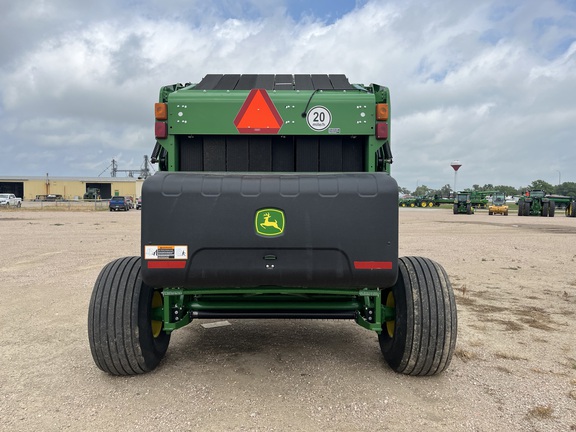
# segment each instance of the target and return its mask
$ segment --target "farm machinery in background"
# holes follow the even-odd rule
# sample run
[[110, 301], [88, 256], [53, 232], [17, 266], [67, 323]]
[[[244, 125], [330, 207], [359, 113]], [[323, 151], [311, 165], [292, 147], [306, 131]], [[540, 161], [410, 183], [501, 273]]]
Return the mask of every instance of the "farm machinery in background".
[[576, 197], [572, 197], [559, 195], [549, 195], [543, 190], [528, 190], [524, 195], [519, 198], [518, 203], [518, 216], [531, 216], [554, 217], [556, 208], [564, 208], [566, 217], [576, 217]]
[[[399, 207], [413, 207], [426, 208], [437, 207], [443, 204], [454, 204], [456, 197], [452, 196], [448, 197], [443, 197], [438, 194], [433, 195], [419, 196], [408, 196], [399, 199]], [[466, 192], [469, 196], [471, 207], [476, 208], [486, 208], [489, 202], [488, 196], [489, 196], [497, 192], [495, 191], [474, 191], [470, 192]]]
[[[399, 199], [399, 207], [428, 208], [437, 207], [443, 204], [452, 204], [455, 214], [463, 213], [472, 214], [476, 208], [488, 208], [488, 215], [501, 214], [506, 216], [510, 213], [504, 193], [497, 191], [463, 191], [458, 193], [456, 197], [443, 197], [439, 194], [422, 196], [406, 196]], [[518, 216], [533, 216], [554, 217], [557, 209], [563, 209], [567, 217], [576, 217], [576, 196], [569, 196], [549, 194], [542, 190], [529, 190], [518, 199]], [[472, 210], [468, 213], [468, 204]]]
[[554, 217], [555, 213], [555, 202], [546, 196], [546, 192], [542, 190], [530, 190], [518, 199], [518, 216], [531, 216]]
[[414, 197], [405, 197], [399, 199], [399, 207], [419, 207], [423, 208], [437, 206], [434, 197], [419, 196]]
[[464, 192], [459, 192], [454, 200], [453, 209], [453, 214], [474, 214], [474, 209], [471, 202], [470, 193]]
[[571, 197], [569, 202], [565, 209], [565, 215], [568, 217], [576, 217], [576, 197]]
[[554, 202], [556, 209], [563, 209], [567, 217], [576, 217], [576, 196], [571, 196], [555, 195], [551, 194], [546, 196], [550, 201]]
[[508, 217], [509, 211], [509, 207], [506, 203], [506, 199], [505, 194], [500, 192], [497, 192], [492, 195], [492, 204], [488, 208], [488, 214], [490, 215], [501, 214]]
[[492, 196], [498, 192], [496, 191], [470, 191], [470, 200], [472, 208], [486, 208], [490, 201], [487, 197]]
[[95, 187], [87, 187], [86, 192], [83, 196], [83, 199], [88, 200], [93, 200], [100, 199], [101, 195], [100, 194], [100, 189]]

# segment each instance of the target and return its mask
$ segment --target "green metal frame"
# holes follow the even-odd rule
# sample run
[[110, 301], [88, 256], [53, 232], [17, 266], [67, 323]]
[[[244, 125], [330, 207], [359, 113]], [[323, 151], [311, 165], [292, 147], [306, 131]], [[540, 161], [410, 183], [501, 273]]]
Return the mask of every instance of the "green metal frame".
[[[376, 289], [347, 290], [326, 288], [302, 288], [258, 287], [239, 290], [232, 288], [187, 289], [181, 288], [166, 288], [162, 289], [163, 299], [163, 306], [152, 310], [152, 320], [163, 321], [163, 330], [169, 333], [192, 322], [191, 313], [197, 311], [224, 310], [232, 312], [250, 310], [303, 312], [312, 310], [337, 311], [356, 311], [355, 321], [364, 328], [381, 333], [384, 322], [395, 320], [395, 309], [382, 304], [382, 290]], [[371, 319], [367, 319], [364, 315], [371, 315]], [[174, 311], [178, 312], [175, 316]]]
[[[389, 92], [387, 87], [372, 84], [368, 86], [355, 85], [358, 90], [338, 91], [308, 91], [276, 90], [267, 92], [284, 122], [280, 130], [276, 135], [310, 135], [311, 131], [302, 116], [308, 102], [308, 109], [318, 105], [329, 106], [333, 118], [332, 123], [338, 129], [329, 128], [324, 131], [313, 132], [316, 136], [336, 134], [344, 136], [367, 136], [366, 171], [373, 172], [377, 169], [377, 151], [389, 143], [390, 138], [383, 140], [375, 137], [375, 106], [379, 103], [387, 103], [389, 111], [388, 136], [391, 136], [391, 112]], [[193, 84], [177, 84], [160, 88], [159, 102], [168, 103], [168, 137], [156, 140], [167, 152], [167, 171], [178, 171], [179, 164], [176, 135], [240, 135], [234, 124], [234, 120], [240, 108], [248, 96], [249, 91], [234, 91], [212, 90], [208, 91], [192, 90]], [[391, 160], [385, 160], [383, 171], [390, 173]]]

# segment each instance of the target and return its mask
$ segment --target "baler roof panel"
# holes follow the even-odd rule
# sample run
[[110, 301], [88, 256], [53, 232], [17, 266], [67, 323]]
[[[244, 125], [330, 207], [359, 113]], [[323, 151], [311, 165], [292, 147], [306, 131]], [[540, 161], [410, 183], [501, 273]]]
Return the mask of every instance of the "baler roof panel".
[[248, 74], [243, 75], [237, 74], [208, 74], [192, 89], [199, 90], [250, 90], [255, 89], [278, 90], [353, 90], [356, 88], [350, 84], [347, 77], [341, 74], [326, 75], [326, 74], [299, 75], [281, 74], [274, 75], [270, 74], [260, 74], [262, 75]]
[[174, 135], [235, 135], [239, 134], [324, 135], [375, 135], [375, 94], [367, 88], [351, 85], [345, 75], [257, 75], [223, 74], [219, 75], [206, 75], [197, 85], [190, 85], [172, 92], [167, 97], [168, 133]]

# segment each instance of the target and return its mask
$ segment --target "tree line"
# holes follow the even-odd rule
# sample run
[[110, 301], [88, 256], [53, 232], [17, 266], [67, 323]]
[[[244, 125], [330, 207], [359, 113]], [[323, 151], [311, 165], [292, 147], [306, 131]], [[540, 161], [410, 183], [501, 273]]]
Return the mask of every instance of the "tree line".
[[[495, 191], [502, 192], [508, 196], [518, 196], [523, 194], [528, 190], [543, 190], [550, 194], [569, 196], [576, 197], [576, 182], [565, 182], [558, 185], [554, 185], [542, 180], [536, 180], [527, 186], [518, 188], [512, 186], [487, 184], [483, 186], [475, 184], [470, 188], [463, 189], [468, 192], [480, 191]], [[441, 189], [433, 189], [429, 188], [425, 185], [420, 185], [413, 192], [407, 189], [399, 186], [398, 191], [402, 194], [416, 196], [425, 196], [438, 195], [444, 197], [448, 197], [453, 192], [450, 185], [446, 184]]]

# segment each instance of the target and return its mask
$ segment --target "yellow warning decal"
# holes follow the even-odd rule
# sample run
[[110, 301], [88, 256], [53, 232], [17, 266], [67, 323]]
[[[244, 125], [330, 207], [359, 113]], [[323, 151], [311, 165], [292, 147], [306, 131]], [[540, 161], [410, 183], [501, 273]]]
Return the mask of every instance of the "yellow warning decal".
[[148, 260], [159, 259], [164, 260], [169, 259], [186, 260], [188, 257], [188, 245], [146, 245], [144, 249], [144, 259]]

